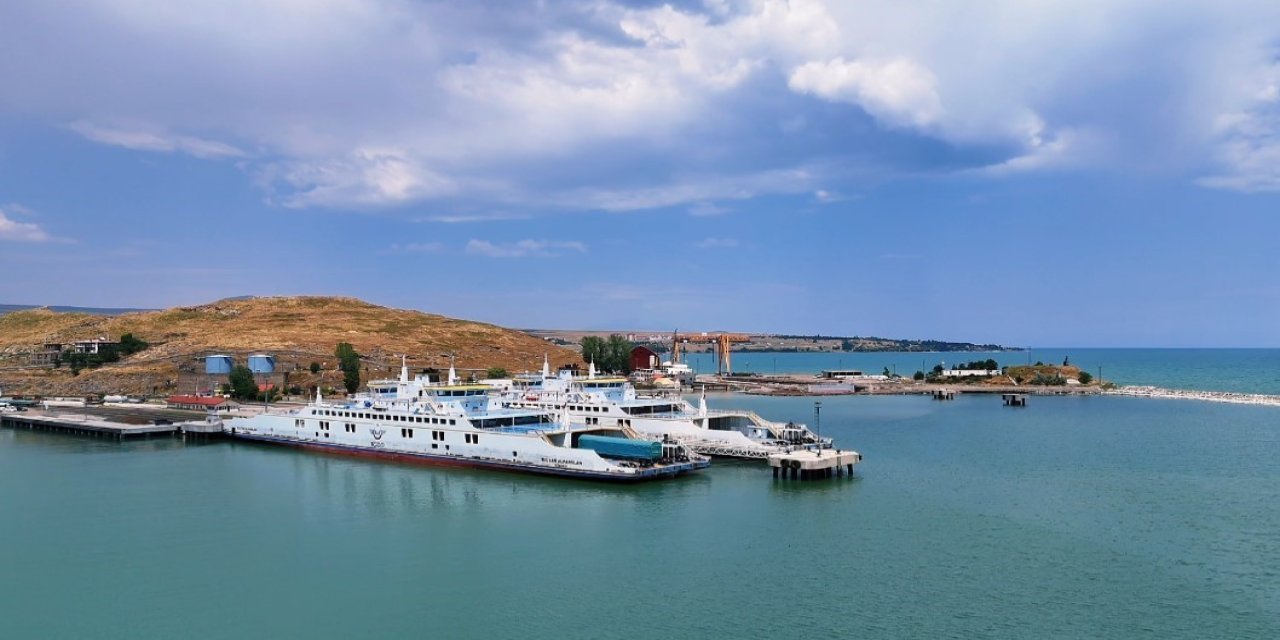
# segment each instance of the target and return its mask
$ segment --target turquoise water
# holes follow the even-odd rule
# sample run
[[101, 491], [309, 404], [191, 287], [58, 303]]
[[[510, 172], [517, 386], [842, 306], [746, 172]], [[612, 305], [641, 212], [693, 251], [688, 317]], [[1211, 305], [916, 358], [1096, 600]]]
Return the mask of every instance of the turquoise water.
[[[822, 431], [867, 456], [856, 478], [804, 484], [772, 480], [765, 467], [748, 463], [722, 463], [692, 478], [631, 487], [380, 463], [239, 443], [187, 445], [171, 440], [118, 443], [0, 429], [0, 638], [482, 637], [489, 638], [1208, 638], [1280, 638], [1280, 412], [1275, 408], [1119, 397], [1034, 398], [1027, 409], [1004, 409], [994, 397], [965, 396], [946, 403], [904, 396], [823, 398]], [[753, 408], [772, 418], [812, 419], [812, 399], [714, 396], [711, 405]]]
[[[881, 373], [885, 368], [905, 376], [944, 362], [948, 365], [992, 358], [1002, 365], [1033, 363], [1037, 361], [1059, 365], [1065, 359], [1097, 376], [1100, 370], [1104, 379], [1122, 384], [1158, 386], [1168, 388], [1251, 393], [1280, 394], [1280, 349], [1136, 349], [1034, 348], [1030, 352], [932, 353], [732, 353], [732, 363], [734, 372], [776, 373], [816, 373], [825, 369], [859, 369], [872, 374]], [[697, 353], [685, 358], [691, 366], [703, 373], [716, 371], [716, 360], [711, 354]]]

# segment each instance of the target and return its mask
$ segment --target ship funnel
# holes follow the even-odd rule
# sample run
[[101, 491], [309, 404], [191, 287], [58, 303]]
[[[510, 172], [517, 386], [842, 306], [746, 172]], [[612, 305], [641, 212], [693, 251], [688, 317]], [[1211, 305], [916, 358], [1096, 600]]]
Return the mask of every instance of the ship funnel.
[[315, 400], [316, 405], [322, 404], [323, 400], [321, 392], [321, 386], [317, 385]]
[[550, 377], [550, 367], [548, 357], [545, 353], [544, 356], [544, 361], [542, 369], [542, 376], [544, 379]]
[[408, 372], [406, 356], [402, 355], [402, 366], [400, 372], [400, 378], [399, 382], [402, 384], [408, 384], [409, 380], [409, 376]]
[[698, 411], [700, 417], [705, 417], [708, 412], [706, 401], [705, 392], [706, 394], [705, 387], [703, 387], [699, 400]]
[[595, 379], [597, 372], [593, 359], [589, 364], [588, 375], [588, 379]]
[[450, 366], [448, 373], [448, 384], [451, 385], [457, 384], [459, 380], [452, 360]]

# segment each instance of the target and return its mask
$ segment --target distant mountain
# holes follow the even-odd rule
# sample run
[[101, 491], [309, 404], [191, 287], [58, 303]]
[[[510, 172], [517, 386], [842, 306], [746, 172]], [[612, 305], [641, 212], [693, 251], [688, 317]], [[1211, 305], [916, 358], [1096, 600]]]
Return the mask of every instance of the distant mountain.
[[56, 305], [52, 306], [30, 305], [0, 304], [0, 315], [13, 312], [43, 308], [62, 313], [82, 313], [95, 315], [116, 316], [128, 313], [146, 311], [150, 311], [154, 309], [128, 308], [103, 308], [68, 306]]

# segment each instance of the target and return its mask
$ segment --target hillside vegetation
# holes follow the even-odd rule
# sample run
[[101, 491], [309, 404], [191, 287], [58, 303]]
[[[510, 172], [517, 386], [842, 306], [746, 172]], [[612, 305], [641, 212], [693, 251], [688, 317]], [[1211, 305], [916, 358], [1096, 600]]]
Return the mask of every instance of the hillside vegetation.
[[[6, 393], [36, 393], [45, 394], [190, 392], [183, 379], [203, 374], [202, 356], [221, 352], [242, 357], [253, 351], [277, 355], [278, 371], [290, 373], [289, 385], [329, 384], [336, 368], [335, 347], [339, 342], [351, 343], [363, 357], [367, 375], [377, 377], [399, 369], [398, 354], [408, 354], [412, 369], [449, 367], [449, 354], [455, 354], [459, 369], [503, 368], [511, 372], [538, 369], [545, 353], [554, 365], [581, 364], [578, 354], [527, 334], [492, 325], [408, 310], [386, 308], [351, 298], [323, 297], [271, 297], [220, 301], [207, 305], [107, 316], [85, 313], [60, 313], [43, 308], [0, 315], [0, 382]], [[115, 340], [130, 332], [151, 346], [116, 363], [74, 375], [67, 369], [21, 367], [31, 354], [50, 342], [68, 343], [102, 336]], [[308, 370], [311, 362], [323, 363], [323, 370], [314, 374]]]

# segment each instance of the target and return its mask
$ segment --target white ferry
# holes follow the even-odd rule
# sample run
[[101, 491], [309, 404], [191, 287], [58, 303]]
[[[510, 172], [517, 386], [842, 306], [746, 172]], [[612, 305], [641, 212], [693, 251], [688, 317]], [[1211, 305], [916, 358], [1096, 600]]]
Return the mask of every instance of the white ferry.
[[472, 467], [600, 480], [630, 482], [671, 477], [709, 466], [709, 460], [673, 440], [646, 439], [621, 426], [573, 427], [566, 413], [555, 414], [546, 410], [503, 407], [493, 399], [489, 386], [459, 384], [451, 367], [448, 384], [433, 384], [422, 376], [411, 382], [404, 367], [399, 380], [370, 382], [370, 393], [357, 395], [348, 401], [329, 403], [320, 396], [303, 408], [283, 413], [271, 413], [225, 421], [223, 430], [232, 437], [336, 453], [460, 467]]
[[518, 377], [503, 385], [505, 407], [517, 410], [550, 410], [566, 407], [572, 422], [588, 427], [613, 427], [630, 429], [644, 437], [670, 439], [684, 444], [698, 454], [764, 460], [771, 454], [788, 452], [803, 448], [831, 448], [831, 438], [820, 438], [803, 424], [768, 421], [754, 412], [737, 410], [709, 411], [703, 395], [696, 409], [678, 394], [640, 395], [627, 379], [619, 377], [598, 377], [592, 364], [586, 377], [574, 377], [569, 370], [552, 377], [548, 364], [544, 362], [542, 374]]

